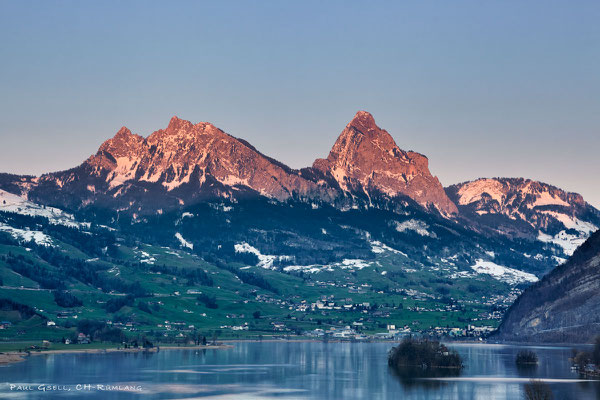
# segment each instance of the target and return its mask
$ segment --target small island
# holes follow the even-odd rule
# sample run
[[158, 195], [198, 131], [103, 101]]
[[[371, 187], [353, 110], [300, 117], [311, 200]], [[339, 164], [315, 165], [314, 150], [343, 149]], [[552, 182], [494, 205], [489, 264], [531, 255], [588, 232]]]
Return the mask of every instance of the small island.
[[389, 351], [388, 358], [388, 365], [395, 369], [412, 368], [417, 367], [425, 371], [433, 371], [439, 369], [448, 369], [459, 370], [463, 368], [463, 363], [459, 354], [454, 350], [450, 349], [440, 342], [426, 339], [405, 338], [398, 346], [394, 347]]
[[530, 350], [522, 350], [517, 353], [517, 355], [515, 361], [518, 367], [519, 366], [528, 366], [537, 365], [538, 363], [538, 358], [536, 353]]

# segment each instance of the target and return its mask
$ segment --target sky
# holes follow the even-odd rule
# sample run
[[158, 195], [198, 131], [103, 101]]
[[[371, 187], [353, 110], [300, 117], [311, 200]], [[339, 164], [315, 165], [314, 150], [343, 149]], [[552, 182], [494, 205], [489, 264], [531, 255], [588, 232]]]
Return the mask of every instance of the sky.
[[523, 177], [540, 180], [583, 195], [586, 200], [600, 209], [600, 3], [596, 1], [359, 1], [192, 1], [0, 1], [0, 172], [38, 174], [77, 166], [124, 125], [144, 136], [165, 127], [173, 114], [193, 122], [208, 121], [235, 136], [246, 139], [264, 153], [296, 168], [312, 165], [313, 159], [325, 157], [341, 131], [359, 109], [372, 112], [378, 125], [390, 132], [401, 149], [417, 151], [428, 156], [431, 170], [445, 186], [481, 177]]

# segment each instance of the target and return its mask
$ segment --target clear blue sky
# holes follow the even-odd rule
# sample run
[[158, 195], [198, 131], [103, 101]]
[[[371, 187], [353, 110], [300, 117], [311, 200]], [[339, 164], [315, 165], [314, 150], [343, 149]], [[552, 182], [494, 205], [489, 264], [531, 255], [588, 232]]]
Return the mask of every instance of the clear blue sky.
[[389, 131], [401, 148], [416, 150], [429, 156], [431, 170], [446, 185], [483, 176], [520, 176], [538, 179], [581, 194], [596, 207], [600, 207], [600, 1], [418, 1], [370, 2], [245, 1], [241, 2], [129, 1], [0, 1], [0, 172], [37, 173], [74, 167], [97, 150], [99, 145], [124, 125], [144, 136], [166, 125], [173, 114], [194, 122], [209, 121], [235, 136], [245, 138], [263, 152], [295, 167], [309, 166], [316, 157], [325, 157], [337, 136], [358, 109], [373, 112], [378, 124]]

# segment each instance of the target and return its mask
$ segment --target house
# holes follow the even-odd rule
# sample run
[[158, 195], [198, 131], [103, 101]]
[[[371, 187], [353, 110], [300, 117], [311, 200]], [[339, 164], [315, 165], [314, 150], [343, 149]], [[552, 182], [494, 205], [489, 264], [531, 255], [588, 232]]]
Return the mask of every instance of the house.
[[273, 325], [273, 330], [278, 331], [284, 331], [286, 328], [284, 323], [276, 323], [272, 322], [271, 324]]
[[6, 329], [12, 326], [12, 323], [9, 321], [1, 321], [0, 324], [0, 329]]
[[317, 328], [310, 332], [307, 332], [306, 335], [308, 336], [321, 337], [325, 335], [325, 331], [323, 329]]
[[586, 364], [584, 368], [584, 372], [588, 373], [592, 373], [596, 372], [597, 368], [595, 364], [591, 363], [587, 364]]
[[91, 343], [89, 336], [88, 336], [83, 333], [79, 333], [77, 337], [77, 342], [80, 344], [87, 344]]
[[333, 335], [334, 338], [346, 339], [354, 337], [357, 334], [354, 330], [347, 326], [342, 330], [334, 332]]
[[56, 326], [56, 323], [53, 321], [47, 321], [47, 326]]
[[235, 331], [246, 330], [250, 329], [249, 328], [247, 323], [243, 324], [245, 325], [237, 326], [232, 326], [231, 329]]

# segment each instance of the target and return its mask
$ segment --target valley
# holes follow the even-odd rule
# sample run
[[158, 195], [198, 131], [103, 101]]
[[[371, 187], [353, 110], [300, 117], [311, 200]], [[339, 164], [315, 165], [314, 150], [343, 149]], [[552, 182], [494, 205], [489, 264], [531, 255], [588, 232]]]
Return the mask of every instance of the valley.
[[584, 201], [582, 197], [539, 182], [524, 179], [492, 178], [445, 187], [429, 172], [427, 158], [419, 153], [401, 150], [387, 132], [377, 126], [372, 115], [361, 110], [343, 130], [326, 159], [317, 159], [312, 167], [296, 171], [264, 155], [243, 140], [229, 135], [208, 122], [195, 124], [174, 117], [166, 128], [143, 138], [124, 127], [77, 168], [36, 177], [0, 174], [0, 296], [2, 300], [0, 341], [48, 340], [77, 342], [79, 333], [93, 341], [126, 341], [135, 338], [165, 343], [189, 343], [204, 338], [310, 337], [356, 339], [394, 338], [411, 334], [475, 338], [488, 336], [500, 323], [503, 315], [522, 291], [566, 259], [600, 224], [600, 212]]

